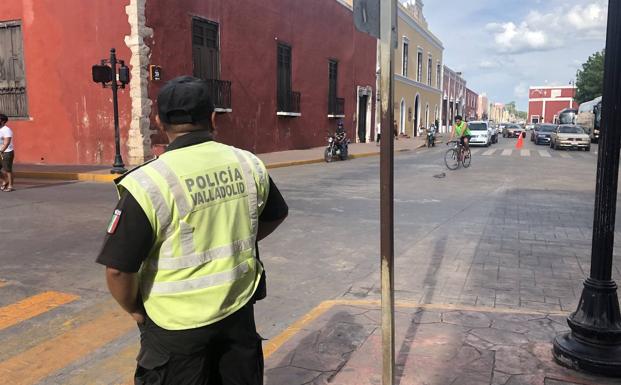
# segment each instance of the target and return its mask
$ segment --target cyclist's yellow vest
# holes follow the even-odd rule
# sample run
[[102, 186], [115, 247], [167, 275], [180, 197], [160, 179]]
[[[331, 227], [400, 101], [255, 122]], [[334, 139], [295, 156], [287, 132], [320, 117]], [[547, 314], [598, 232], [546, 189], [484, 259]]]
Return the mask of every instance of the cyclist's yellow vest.
[[[461, 137], [462, 135], [466, 136], [471, 135], [471, 133], [469, 129], [466, 125], [466, 123], [462, 121], [462, 123], [458, 125], [455, 125], [455, 131], [457, 136]], [[464, 131], [465, 128], [465, 133]]]
[[126, 189], [137, 200], [150, 222], [154, 233], [154, 244], [139, 273], [141, 292], [147, 314], [160, 327], [170, 330], [191, 329], [214, 323], [232, 314], [249, 302], [258, 286], [263, 269], [255, 257], [255, 246], [259, 217], [269, 193], [269, 178], [264, 164], [251, 153], [215, 142], [208, 142], [167, 152], [156, 160], [145, 164], [125, 176], [118, 184], [119, 193]]

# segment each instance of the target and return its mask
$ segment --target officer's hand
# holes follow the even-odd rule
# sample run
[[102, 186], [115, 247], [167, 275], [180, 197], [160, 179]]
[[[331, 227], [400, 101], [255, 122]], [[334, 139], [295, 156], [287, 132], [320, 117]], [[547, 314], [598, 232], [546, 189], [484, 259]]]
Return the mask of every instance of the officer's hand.
[[145, 316], [144, 312], [140, 311], [138, 312], [131, 313], [132, 318], [136, 321], [137, 324], [142, 325], [145, 323]]

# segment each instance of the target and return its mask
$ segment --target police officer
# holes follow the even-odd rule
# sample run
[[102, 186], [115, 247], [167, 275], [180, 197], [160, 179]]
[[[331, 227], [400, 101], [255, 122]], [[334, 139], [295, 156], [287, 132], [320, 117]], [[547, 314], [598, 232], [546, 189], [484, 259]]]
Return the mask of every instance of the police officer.
[[158, 123], [170, 139], [170, 145], [162, 156], [131, 171], [116, 181], [120, 199], [108, 226], [106, 238], [97, 262], [106, 266], [106, 280], [112, 296], [137, 322], [141, 335], [141, 345], [134, 384], [155, 385], [254, 385], [263, 383], [263, 361], [261, 339], [255, 328], [253, 303], [265, 296], [263, 267], [258, 256], [258, 242], [277, 228], [288, 214], [288, 207], [260, 160], [251, 153], [213, 141], [215, 114], [207, 82], [188, 76], [174, 79], [164, 86], [158, 96]]

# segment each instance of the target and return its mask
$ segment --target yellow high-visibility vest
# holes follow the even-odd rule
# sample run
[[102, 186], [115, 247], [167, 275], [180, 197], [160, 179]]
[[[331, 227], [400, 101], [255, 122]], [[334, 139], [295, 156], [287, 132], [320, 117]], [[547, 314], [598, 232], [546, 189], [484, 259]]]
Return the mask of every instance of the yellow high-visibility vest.
[[269, 195], [269, 177], [263, 163], [252, 153], [212, 141], [166, 152], [156, 160], [145, 164], [125, 176], [118, 184], [119, 194], [125, 189], [135, 198], [145, 212], [154, 232], [154, 243], [139, 272], [141, 294], [147, 314], [160, 327], [170, 330], [192, 329], [214, 323], [232, 314], [249, 302], [258, 286], [263, 268], [256, 258], [256, 242], [259, 216]]

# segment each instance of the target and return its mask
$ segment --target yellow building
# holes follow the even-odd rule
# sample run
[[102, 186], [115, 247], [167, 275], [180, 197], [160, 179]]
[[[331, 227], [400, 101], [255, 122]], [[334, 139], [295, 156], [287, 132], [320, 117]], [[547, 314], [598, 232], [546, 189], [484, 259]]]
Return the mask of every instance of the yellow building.
[[[442, 125], [442, 94], [444, 70], [443, 61], [443, 44], [429, 29], [428, 24], [424, 17], [423, 10], [424, 5], [422, 0], [398, 0], [397, 21], [397, 32], [398, 46], [395, 51], [394, 60], [394, 115], [399, 132], [411, 136], [421, 135], [423, 127], [428, 127], [437, 122]], [[380, 114], [376, 111], [376, 124], [377, 132], [381, 132]], [[335, 0], [351, 7], [354, 0]], [[379, 73], [379, 57], [377, 72]]]
[[443, 59], [443, 46], [441, 41], [431, 33], [423, 14], [423, 2], [418, 0], [403, 3], [399, 2], [398, 8], [397, 27], [398, 47], [395, 52], [394, 101], [394, 114], [400, 133], [412, 136], [417, 136], [422, 134], [421, 128], [426, 128], [441, 120], [442, 113]]

